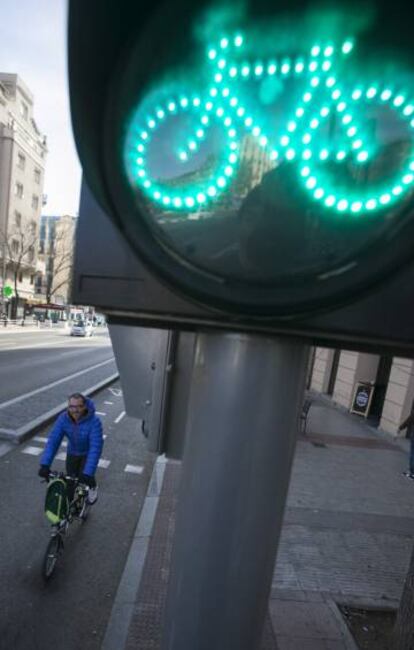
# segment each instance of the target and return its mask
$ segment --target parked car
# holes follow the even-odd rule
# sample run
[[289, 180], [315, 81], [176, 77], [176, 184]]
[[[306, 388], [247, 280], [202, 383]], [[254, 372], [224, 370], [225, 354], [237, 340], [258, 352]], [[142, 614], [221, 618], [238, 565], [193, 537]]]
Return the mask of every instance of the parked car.
[[92, 322], [79, 320], [74, 322], [71, 328], [70, 336], [82, 336], [84, 337], [91, 336], [94, 334], [94, 328]]

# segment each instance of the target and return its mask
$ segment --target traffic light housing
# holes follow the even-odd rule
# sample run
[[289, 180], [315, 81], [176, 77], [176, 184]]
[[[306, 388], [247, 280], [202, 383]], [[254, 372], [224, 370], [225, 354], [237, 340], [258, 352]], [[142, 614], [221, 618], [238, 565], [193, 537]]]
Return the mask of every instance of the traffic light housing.
[[71, 0], [69, 15], [69, 70], [73, 126], [85, 177], [81, 208], [74, 300], [98, 305], [114, 319], [170, 327], [210, 327], [291, 334], [316, 342], [409, 351], [413, 345], [412, 269], [414, 161], [414, 91], [409, 73], [414, 67], [410, 29], [398, 7], [382, 1], [369, 6], [363, 16], [356, 4], [315, 10], [310, 3], [265, 2], [227, 5], [225, 10], [205, 2], [194, 6], [187, 2], [115, 5]]

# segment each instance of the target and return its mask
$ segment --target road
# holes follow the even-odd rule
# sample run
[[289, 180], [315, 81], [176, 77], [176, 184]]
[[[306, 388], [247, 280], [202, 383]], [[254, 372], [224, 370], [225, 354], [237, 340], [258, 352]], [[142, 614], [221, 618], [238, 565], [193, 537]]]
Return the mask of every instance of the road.
[[[48, 584], [41, 578], [41, 566], [48, 539], [49, 527], [43, 513], [45, 487], [37, 476], [40, 455], [44, 447], [47, 429], [40, 431], [30, 440], [0, 456], [0, 524], [2, 532], [0, 540], [0, 650], [43, 650], [50, 647], [59, 650], [99, 650], [104, 636], [114, 597], [120, 580], [147, 488], [154, 458], [146, 450], [144, 440], [139, 431], [139, 421], [126, 417], [120, 386], [118, 381], [98, 393], [93, 398], [103, 423], [106, 439], [97, 478], [99, 486], [99, 498], [86, 523], [76, 522], [72, 525], [61, 561]], [[63, 459], [54, 462], [55, 469], [64, 469]], [[90, 346], [87, 342], [73, 345], [85, 350]], [[59, 453], [64, 455], [64, 446]], [[64, 351], [71, 342], [63, 346]]]
[[95, 336], [86, 338], [70, 337], [68, 330], [40, 330], [28, 332], [17, 331], [1, 332], [0, 337], [0, 437], [9, 438], [18, 432], [24, 431], [45, 413], [59, 407], [71, 392], [83, 391], [114, 375], [117, 371], [109, 336], [106, 328], [97, 328]]

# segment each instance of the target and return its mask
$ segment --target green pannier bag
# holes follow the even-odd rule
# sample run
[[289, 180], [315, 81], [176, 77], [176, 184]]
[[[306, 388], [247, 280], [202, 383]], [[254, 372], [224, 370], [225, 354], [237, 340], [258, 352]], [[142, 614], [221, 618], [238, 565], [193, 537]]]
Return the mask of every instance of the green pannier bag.
[[45, 514], [46, 516], [52, 524], [57, 524], [67, 516], [69, 511], [69, 503], [67, 491], [67, 483], [61, 478], [55, 478], [49, 482], [46, 493], [45, 502]]

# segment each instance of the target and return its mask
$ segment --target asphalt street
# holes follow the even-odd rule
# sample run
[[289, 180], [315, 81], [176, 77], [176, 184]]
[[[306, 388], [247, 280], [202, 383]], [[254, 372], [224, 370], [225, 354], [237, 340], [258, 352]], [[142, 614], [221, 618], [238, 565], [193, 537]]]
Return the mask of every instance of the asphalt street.
[[[63, 555], [54, 575], [47, 585], [41, 577], [41, 566], [49, 535], [49, 526], [43, 512], [45, 486], [37, 476], [40, 455], [44, 447], [48, 428], [39, 432], [31, 439], [0, 456], [0, 490], [3, 497], [0, 503], [0, 585], [0, 650], [43, 650], [50, 647], [60, 650], [99, 650], [102, 641], [150, 478], [154, 457], [146, 451], [145, 442], [139, 431], [139, 421], [126, 417], [120, 384], [116, 382], [93, 397], [103, 422], [106, 439], [97, 477], [99, 488], [99, 498], [85, 523], [74, 522], [70, 530]], [[56, 469], [63, 469], [65, 450], [62, 446], [54, 464]]]

